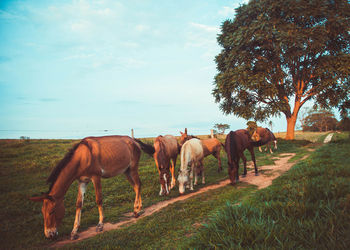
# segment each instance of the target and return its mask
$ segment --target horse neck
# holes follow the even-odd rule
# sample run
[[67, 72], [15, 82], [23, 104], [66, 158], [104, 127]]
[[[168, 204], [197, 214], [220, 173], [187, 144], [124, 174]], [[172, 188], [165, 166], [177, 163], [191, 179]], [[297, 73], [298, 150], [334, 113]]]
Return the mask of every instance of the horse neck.
[[189, 156], [189, 151], [188, 153], [189, 148], [187, 144], [186, 145], [182, 147], [181, 152], [181, 156], [180, 154], [181, 163], [180, 170], [182, 170], [182, 171], [187, 169], [188, 164], [190, 160], [188, 156]]
[[74, 162], [70, 161], [61, 172], [57, 178], [57, 179], [53, 185], [49, 193], [52, 196], [57, 199], [63, 198], [66, 193], [73, 182], [77, 177], [76, 175], [77, 169], [79, 165]]

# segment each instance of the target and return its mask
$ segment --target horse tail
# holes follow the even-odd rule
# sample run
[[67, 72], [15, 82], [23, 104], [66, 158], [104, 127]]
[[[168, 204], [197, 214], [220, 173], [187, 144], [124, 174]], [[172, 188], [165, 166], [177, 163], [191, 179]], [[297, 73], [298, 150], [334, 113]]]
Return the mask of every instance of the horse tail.
[[140, 140], [135, 138], [133, 138], [136, 143], [141, 147], [142, 151], [143, 151], [148, 154], [148, 155], [153, 156], [154, 152], [155, 154], [155, 150], [154, 146], [153, 146], [149, 144], [144, 143]]
[[84, 145], [88, 147], [91, 152], [91, 148], [87, 141], [84, 138], [83, 140], [78, 143], [77, 143], [68, 151], [64, 157], [55, 167], [50, 174], [46, 181], [48, 183], [50, 183], [49, 192], [50, 192], [52, 187], [56, 181], [59, 175], [64, 168], [71, 160], [75, 152], [80, 145]]

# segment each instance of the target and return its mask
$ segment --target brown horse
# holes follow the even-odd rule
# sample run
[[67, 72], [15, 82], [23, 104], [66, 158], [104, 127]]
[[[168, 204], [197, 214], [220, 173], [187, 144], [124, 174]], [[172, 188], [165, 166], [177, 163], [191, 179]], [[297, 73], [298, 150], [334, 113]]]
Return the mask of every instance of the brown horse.
[[[262, 145], [265, 145], [266, 143], [266, 147], [265, 151], [269, 150], [272, 155], [273, 152], [270, 145], [272, 141], [273, 143], [274, 141], [274, 148], [277, 149], [277, 141], [273, 133], [267, 128], [258, 127], [255, 132], [254, 132], [252, 137], [255, 138], [256, 141], [260, 141], [261, 140]], [[260, 148], [259, 146], [259, 151], [262, 152], [261, 146]]]
[[66, 193], [73, 181], [77, 180], [79, 183], [77, 200], [76, 205], [76, 213], [74, 225], [71, 235], [71, 239], [78, 239], [78, 230], [80, 223], [81, 213], [86, 187], [91, 179], [94, 185], [99, 214], [99, 221], [96, 230], [103, 231], [103, 219], [101, 178], [109, 178], [123, 173], [133, 187], [136, 194], [134, 205], [134, 214], [136, 218], [142, 207], [141, 193], [141, 184], [138, 173], [138, 164], [141, 153], [141, 149], [149, 154], [154, 154], [153, 147], [146, 145], [127, 136], [105, 136], [103, 137], [87, 137], [75, 145], [73, 147], [58, 164], [53, 170], [47, 180], [51, 184], [48, 192], [37, 197], [31, 197], [29, 200], [43, 202], [42, 211], [44, 219], [44, 233], [47, 238], [54, 238], [57, 234], [57, 228], [63, 218], [65, 209], [63, 201]]
[[250, 137], [248, 130], [244, 129], [234, 131], [230, 131], [225, 140], [225, 150], [227, 154], [228, 160], [228, 173], [232, 185], [239, 181], [238, 171], [240, 158], [244, 159], [243, 160], [244, 168], [244, 172], [242, 177], [245, 177], [247, 173], [246, 164], [247, 159], [244, 155], [244, 149], [248, 149], [251, 155], [252, 160], [254, 164], [255, 171], [255, 175], [258, 175], [258, 170], [256, 164], [255, 156], [253, 147], [261, 146], [261, 142], [252, 141], [255, 139]]
[[[204, 156], [205, 157], [209, 155], [213, 155], [218, 161], [218, 172], [220, 172], [222, 170], [220, 154], [222, 144], [218, 139], [214, 138], [209, 138], [211, 139], [205, 139], [201, 140], [203, 146], [203, 150]], [[188, 135], [187, 132], [187, 128], [185, 128], [185, 132], [184, 133], [180, 131], [181, 136], [180, 139], [180, 144], [182, 145], [188, 140], [195, 138], [200, 139], [192, 135]]]
[[[160, 179], [161, 187], [159, 195], [167, 195], [171, 189], [175, 186], [176, 182], [175, 177], [175, 170], [176, 160], [179, 153], [180, 147], [175, 137], [171, 135], [167, 135], [163, 136], [159, 136], [155, 139], [154, 146], [155, 151], [154, 155], [154, 159], [158, 170]], [[169, 169], [172, 175], [171, 186], [170, 183], [170, 176]], [[170, 185], [170, 190], [169, 188]]]

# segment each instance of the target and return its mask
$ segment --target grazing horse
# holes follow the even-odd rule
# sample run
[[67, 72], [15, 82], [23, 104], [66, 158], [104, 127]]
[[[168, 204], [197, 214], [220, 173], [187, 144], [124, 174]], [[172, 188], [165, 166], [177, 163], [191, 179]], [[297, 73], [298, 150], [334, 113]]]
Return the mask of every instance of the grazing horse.
[[230, 131], [225, 140], [225, 150], [227, 154], [228, 162], [228, 173], [232, 185], [239, 181], [238, 171], [240, 158], [244, 159], [243, 160], [244, 168], [244, 172], [242, 177], [245, 177], [247, 173], [246, 164], [247, 159], [244, 155], [244, 149], [248, 149], [251, 154], [251, 157], [254, 164], [255, 171], [255, 175], [258, 175], [258, 170], [256, 164], [255, 156], [253, 147], [261, 146], [261, 142], [256, 142], [249, 134], [248, 130], [244, 129], [234, 131]]
[[[272, 141], [273, 143], [274, 141], [274, 148], [277, 149], [277, 141], [273, 133], [267, 128], [258, 127], [253, 134], [253, 136], [251, 137], [255, 138], [255, 141], [259, 141], [261, 140], [262, 145], [265, 145], [266, 143], [266, 147], [265, 151], [269, 150], [272, 155], [273, 153], [273, 152], [270, 145]], [[259, 151], [262, 152], [261, 146], [260, 148], [259, 146]]]
[[[178, 180], [179, 184], [179, 193], [182, 194], [185, 192], [185, 187], [189, 187], [193, 191], [193, 176], [195, 173], [195, 181], [194, 185], [198, 184], [197, 183], [197, 176], [201, 174], [202, 176], [202, 183], [205, 183], [204, 171], [203, 166], [203, 160], [204, 156], [202, 142], [198, 139], [194, 138], [187, 141], [182, 145], [180, 154], [181, 160], [181, 166], [179, 172]], [[190, 170], [187, 169], [190, 164]]]
[[[209, 155], [213, 155], [218, 161], [218, 172], [220, 172], [222, 170], [220, 154], [222, 144], [218, 139], [214, 138], [209, 138], [211, 139], [204, 139], [200, 141], [203, 143], [204, 157], [207, 157]], [[184, 142], [193, 138], [198, 138], [192, 135], [188, 135], [187, 132], [187, 128], [185, 128], [185, 132], [184, 133], [180, 131], [181, 134], [180, 141], [181, 146]]]
[[[154, 155], [154, 159], [158, 170], [160, 179], [161, 187], [159, 195], [167, 195], [171, 189], [175, 186], [176, 182], [175, 177], [175, 172], [174, 174], [176, 163], [177, 155], [179, 154], [180, 148], [176, 138], [171, 135], [167, 135], [163, 136], [159, 136], [155, 139], [154, 146], [155, 151]], [[169, 169], [172, 175], [171, 186], [170, 183], [170, 178]], [[170, 163], [171, 160], [171, 165]], [[169, 188], [170, 185], [170, 190]]]
[[154, 154], [153, 147], [126, 136], [105, 136], [103, 137], [89, 137], [85, 138], [76, 144], [72, 148], [58, 164], [53, 170], [47, 180], [51, 184], [48, 192], [36, 197], [31, 197], [30, 200], [34, 201], [43, 202], [42, 211], [44, 219], [44, 233], [47, 238], [53, 238], [58, 234], [57, 229], [63, 218], [65, 209], [63, 201], [66, 193], [72, 183], [76, 180], [79, 182], [76, 206], [76, 213], [74, 225], [71, 235], [71, 239], [77, 239], [85, 190], [91, 179], [94, 185], [99, 214], [99, 221], [95, 231], [102, 231], [104, 218], [102, 206], [102, 195], [101, 178], [106, 178], [113, 177], [120, 174], [124, 174], [133, 187], [136, 194], [134, 205], [134, 214], [136, 218], [142, 207], [141, 193], [141, 184], [138, 172], [138, 165], [141, 153], [141, 149], [149, 154]]

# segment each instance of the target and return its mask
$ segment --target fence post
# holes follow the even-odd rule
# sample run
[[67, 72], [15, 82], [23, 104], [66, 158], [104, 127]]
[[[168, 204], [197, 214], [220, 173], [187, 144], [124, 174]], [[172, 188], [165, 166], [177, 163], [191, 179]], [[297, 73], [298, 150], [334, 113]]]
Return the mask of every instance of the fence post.
[[212, 130], [211, 128], [211, 138], [214, 138], [213, 128]]
[[131, 137], [134, 138], [134, 131], [135, 130], [131, 129]]

